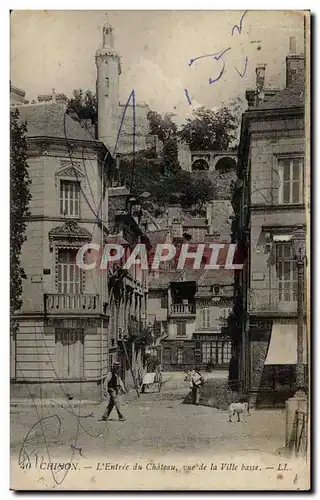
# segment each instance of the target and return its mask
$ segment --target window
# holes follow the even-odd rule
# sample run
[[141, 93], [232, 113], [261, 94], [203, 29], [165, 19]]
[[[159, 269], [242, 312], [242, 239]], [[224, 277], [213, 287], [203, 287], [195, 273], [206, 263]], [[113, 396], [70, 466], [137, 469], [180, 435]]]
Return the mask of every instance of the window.
[[186, 322], [184, 321], [180, 321], [178, 322], [177, 323], [177, 336], [183, 337], [181, 336], [186, 336]]
[[183, 349], [182, 347], [178, 347], [177, 350], [177, 364], [183, 364]]
[[205, 239], [206, 230], [205, 228], [197, 227], [188, 227], [186, 228], [185, 228], [187, 233], [191, 235], [193, 241], [198, 241], [203, 242]]
[[84, 371], [84, 334], [83, 330], [67, 329], [55, 329], [55, 367], [57, 378], [79, 378], [83, 377]]
[[60, 215], [71, 217], [80, 217], [80, 182], [64, 180], [60, 180]]
[[211, 342], [202, 342], [201, 346], [202, 348], [202, 362], [207, 363], [211, 362], [215, 365], [216, 364], [226, 364], [230, 362], [231, 356], [231, 341], [213, 341]]
[[210, 328], [211, 324], [210, 312], [210, 308], [203, 308], [201, 311], [201, 328]]
[[81, 270], [76, 263], [77, 249], [60, 249], [58, 252], [58, 293], [65, 294], [79, 294], [82, 292], [81, 287]]
[[293, 251], [291, 243], [276, 243], [276, 269], [278, 281], [279, 300], [287, 302], [297, 300], [297, 270], [296, 263], [293, 256]]
[[279, 179], [277, 179], [278, 191], [278, 198], [279, 204], [284, 204], [303, 203], [303, 158], [286, 158], [278, 160], [278, 167]]

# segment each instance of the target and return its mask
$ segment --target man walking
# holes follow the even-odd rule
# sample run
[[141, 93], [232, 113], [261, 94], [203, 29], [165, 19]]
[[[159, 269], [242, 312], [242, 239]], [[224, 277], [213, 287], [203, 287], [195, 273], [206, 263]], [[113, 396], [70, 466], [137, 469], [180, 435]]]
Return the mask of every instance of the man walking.
[[101, 419], [101, 420], [106, 421], [108, 420], [112, 410], [115, 406], [120, 421], [124, 421], [125, 419], [121, 412], [119, 400], [118, 396], [120, 391], [124, 393], [126, 392], [123, 382], [119, 376], [119, 372], [120, 362], [114, 362], [112, 366], [111, 370], [107, 375], [104, 381], [104, 394], [106, 398], [109, 393], [109, 402], [107, 407]]

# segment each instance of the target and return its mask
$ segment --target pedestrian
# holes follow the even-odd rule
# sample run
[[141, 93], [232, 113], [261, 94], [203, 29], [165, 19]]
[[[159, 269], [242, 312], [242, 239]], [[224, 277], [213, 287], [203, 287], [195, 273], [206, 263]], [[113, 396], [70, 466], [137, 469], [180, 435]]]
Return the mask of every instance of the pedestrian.
[[111, 371], [107, 375], [104, 381], [104, 395], [107, 397], [109, 393], [109, 402], [101, 420], [107, 421], [114, 407], [115, 407], [120, 421], [126, 420], [121, 412], [119, 400], [118, 396], [119, 392], [126, 393], [126, 391], [122, 380], [119, 375], [119, 371], [120, 363], [115, 361], [112, 366]]
[[199, 405], [201, 393], [201, 388], [204, 384], [204, 380], [202, 376], [198, 367], [195, 368], [195, 369], [190, 372], [189, 376], [191, 392], [192, 392], [192, 400], [193, 404], [198, 405]]

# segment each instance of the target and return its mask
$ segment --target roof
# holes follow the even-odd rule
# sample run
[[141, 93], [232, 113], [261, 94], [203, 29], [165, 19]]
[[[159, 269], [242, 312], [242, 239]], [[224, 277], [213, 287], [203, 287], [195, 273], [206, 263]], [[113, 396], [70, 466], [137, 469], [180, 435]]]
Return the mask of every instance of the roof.
[[166, 229], [161, 229], [159, 230], [154, 231], [150, 232], [147, 232], [147, 235], [152, 245], [153, 246], [154, 246], [159, 243], [165, 243], [166, 241], [168, 230]]
[[118, 235], [108, 235], [107, 239], [107, 243], [110, 244], [126, 245], [125, 246], [129, 245], [128, 241], [124, 239], [122, 235], [120, 234], [116, 234]]
[[201, 227], [206, 228], [208, 225], [205, 218], [191, 218], [183, 221], [183, 227]]
[[276, 93], [274, 96], [267, 100], [262, 102], [258, 105], [256, 109], [261, 110], [284, 108], [300, 107], [304, 107], [305, 102], [304, 93], [304, 88], [299, 85], [294, 87], [288, 87]]
[[234, 271], [225, 269], [214, 269], [206, 270], [202, 268], [197, 270], [193, 269], [188, 269], [172, 271], [167, 270], [159, 273], [158, 277], [152, 279], [149, 283], [149, 289], [165, 289], [169, 287], [170, 283], [196, 282], [199, 288], [199, 291], [208, 287], [216, 285], [232, 285], [234, 281]]
[[199, 287], [204, 287], [214, 285], [232, 285], [234, 281], [234, 271], [223, 268], [219, 269], [209, 269], [204, 271], [201, 278], [198, 283]]
[[181, 272], [182, 271], [171, 271], [161, 272], [160, 270], [158, 278], [156, 277], [152, 278], [148, 284], [149, 291], [151, 289], [167, 289], [171, 281], [175, 279]]
[[66, 112], [66, 106], [62, 103], [50, 102], [48, 103], [42, 103], [17, 106], [22, 121], [27, 121], [27, 137], [46, 137], [97, 142], [87, 130], [81, 127], [80, 123], [72, 119]]

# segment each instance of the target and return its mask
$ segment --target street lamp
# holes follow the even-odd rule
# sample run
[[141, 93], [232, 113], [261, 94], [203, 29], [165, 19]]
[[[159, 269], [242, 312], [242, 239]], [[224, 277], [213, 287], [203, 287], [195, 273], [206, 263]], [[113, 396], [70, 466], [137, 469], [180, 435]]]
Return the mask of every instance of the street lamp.
[[295, 395], [301, 397], [305, 395], [306, 386], [305, 381], [305, 373], [303, 360], [304, 342], [304, 323], [305, 301], [305, 276], [306, 254], [305, 232], [302, 227], [298, 227], [293, 233], [292, 245], [297, 268], [297, 353], [296, 376], [296, 384], [297, 390]]
[[303, 361], [304, 341], [304, 323], [305, 301], [305, 285], [304, 281], [306, 260], [306, 253], [305, 232], [303, 227], [299, 226], [293, 231], [291, 240], [293, 253], [297, 268], [297, 352], [296, 375], [296, 392], [293, 397], [289, 398], [286, 402], [286, 422], [285, 439], [286, 447], [292, 449], [293, 437], [296, 433], [297, 425], [297, 411], [307, 414], [307, 402], [305, 378], [305, 374]]

